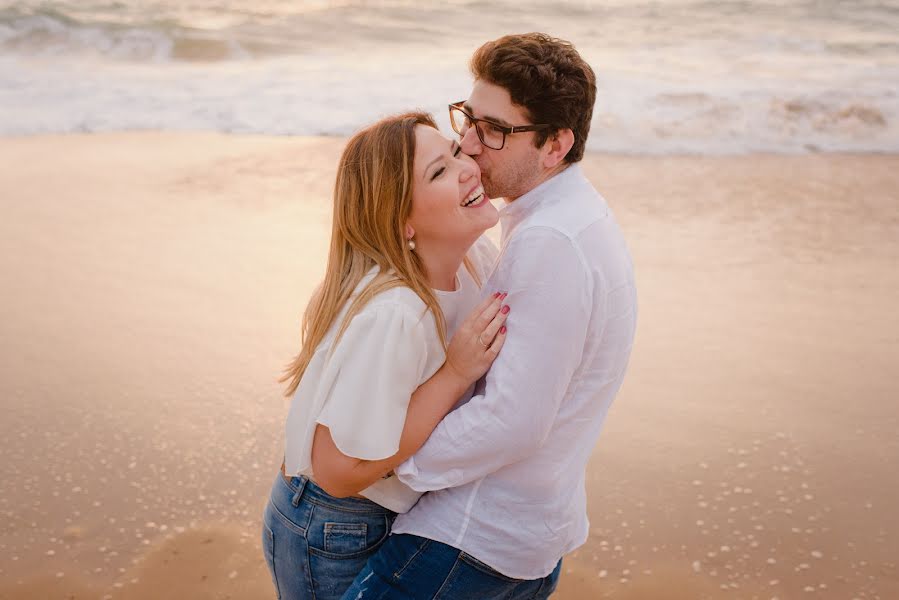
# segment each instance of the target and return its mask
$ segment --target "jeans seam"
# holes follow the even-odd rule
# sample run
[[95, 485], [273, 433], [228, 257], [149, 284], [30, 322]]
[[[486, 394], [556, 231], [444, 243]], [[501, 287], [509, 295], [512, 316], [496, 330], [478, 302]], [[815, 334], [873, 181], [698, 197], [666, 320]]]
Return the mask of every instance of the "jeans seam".
[[315, 585], [311, 569], [312, 558], [311, 555], [311, 549], [308, 543], [308, 539], [305, 544], [306, 558], [304, 568], [306, 572], [306, 579], [308, 583], [309, 600], [316, 600]]
[[440, 587], [435, 593], [432, 600], [439, 600], [440, 596], [447, 584], [451, 579], [460, 562], [462, 562], [462, 553], [460, 552], [458, 553], [453, 565]]
[[342, 505], [330, 503], [316, 499], [304, 494], [302, 501], [322, 507], [349, 513], [360, 515], [386, 515], [388, 511], [385, 508], [380, 510], [375, 508], [367, 509], [362, 508], [358, 509]]
[[[302, 491], [301, 502], [307, 502], [327, 508], [341, 510], [345, 512], [350, 512], [358, 514], [370, 514], [377, 515], [392, 512], [382, 507], [373, 506], [369, 507], [365, 506], [354, 507], [329, 503], [327, 501], [312, 497], [315, 492], [307, 489], [304, 484]], [[292, 492], [296, 493], [300, 491], [298, 487], [289, 482], [284, 481], [285, 484]]]
[[394, 580], [398, 580], [402, 574], [421, 553], [430, 545], [431, 541], [430, 539], [424, 539], [423, 543], [421, 543], [414, 553], [405, 564], [403, 564], [401, 568], [394, 572], [393, 576]]
[[352, 554], [340, 555], [342, 554], [336, 554], [313, 547], [309, 545], [308, 550], [309, 554], [332, 560], [351, 560], [361, 558], [367, 555], [373, 554], [378, 548], [374, 546]]
[[280, 600], [282, 597], [277, 577], [277, 570], [275, 562], [274, 539], [274, 535], [272, 530], [267, 523], [263, 522], [263, 534], [267, 537], [270, 548], [271, 558], [271, 571], [273, 583], [276, 593], [276, 598]]
[[507, 583], [519, 583], [523, 580], [511, 578], [497, 571], [485, 563], [484, 563], [473, 556], [464, 552], [460, 552], [460, 558], [470, 566], [489, 576]]
[[273, 516], [282, 522], [287, 527], [299, 535], [306, 537], [306, 528], [304, 528], [287, 517], [275, 504], [270, 502]]

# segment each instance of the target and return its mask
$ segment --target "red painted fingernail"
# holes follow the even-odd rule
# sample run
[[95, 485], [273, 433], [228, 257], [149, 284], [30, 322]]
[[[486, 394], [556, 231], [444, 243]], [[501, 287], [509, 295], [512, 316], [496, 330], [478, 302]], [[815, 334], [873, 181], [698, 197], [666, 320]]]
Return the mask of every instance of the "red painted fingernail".
[[502, 293], [501, 298], [505, 298], [506, 297], [508, 293], [507, 292], [503, 292], [505, 293]]
[[504, 305], [506, 306], [503, 306], [500, 312], [503, 314], [507, 314], [510, 310], [510, 306], [508, 305]]
[[499, 298], [501, 294], [500, 292], [496, 292], [494, 295], [494, 298]]
[[503, 334], [507, 333], [506, 332], [506, 327], [504, 324], [500, 329], [500, 333]]

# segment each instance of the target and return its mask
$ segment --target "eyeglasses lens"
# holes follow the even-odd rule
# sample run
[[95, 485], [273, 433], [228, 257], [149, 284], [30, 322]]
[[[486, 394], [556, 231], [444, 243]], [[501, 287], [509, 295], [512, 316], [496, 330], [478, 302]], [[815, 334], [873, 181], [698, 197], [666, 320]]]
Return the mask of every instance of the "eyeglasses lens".
[[[476, 124], [477, 133], [480, 140], [484, 145], [492, 149], [502, 149], [504, 142], [504, 133], [491, 125], [487, 122], [483, 121], [477, 121]], [[460, 107], [453, 107], [450, 111], [452, 129], [461, 136], [464, 135], [471, 126], [471, 120]]]

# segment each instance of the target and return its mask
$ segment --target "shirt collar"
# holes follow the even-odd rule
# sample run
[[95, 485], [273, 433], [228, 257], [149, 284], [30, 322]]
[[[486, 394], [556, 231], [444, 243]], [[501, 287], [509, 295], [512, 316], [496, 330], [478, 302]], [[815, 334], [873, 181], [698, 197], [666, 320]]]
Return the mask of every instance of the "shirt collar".
[[505, 243], [508, 237], [518, 224], [534, 213], [547, 198], [556, 198], [563, 195], [558, 193], [575, 180], [583, 177], [579, 163], [574, 163], [513, 201], [505, 204], [499, 210], [502, 233], [502, 242]]

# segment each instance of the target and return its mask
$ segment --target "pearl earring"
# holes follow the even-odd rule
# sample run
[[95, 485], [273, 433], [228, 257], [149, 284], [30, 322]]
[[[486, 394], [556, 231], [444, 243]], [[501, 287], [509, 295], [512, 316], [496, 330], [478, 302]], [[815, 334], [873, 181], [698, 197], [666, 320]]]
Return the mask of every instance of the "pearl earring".
[[414, 251], [416, 247], [416, 245], [414, 239], [410, 238], [408, 241], [408, 246], [410, 250], [410, 251]]

